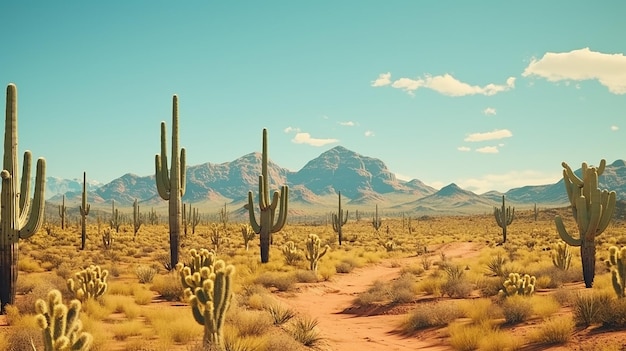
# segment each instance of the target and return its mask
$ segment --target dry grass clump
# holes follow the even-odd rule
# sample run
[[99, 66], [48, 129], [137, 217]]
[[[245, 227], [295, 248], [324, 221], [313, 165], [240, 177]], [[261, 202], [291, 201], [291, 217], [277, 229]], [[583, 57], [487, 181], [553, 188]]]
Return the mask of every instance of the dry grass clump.
[[405, 319], [400, 326], [401, 330], [406, 334], [412, 334], [419, 330], [432, 327], [439, 327], [448, 325], [449, 323], [462, 316], [462, 312], [456, 303], [444, 302], [431, 302], [421, 304], [407, 315]]
[[154, 279], [151, 286], [151, 290], [159, 293], [160, 297], [167, 301], [181, 301], [182, 299], [184, 289], [183, 288], [179, 275], [175, 272], [171, 272], [165, 275], [157, 275]]
[[226, 317], [227, 321], [226, 323], [237, 329], [239, 336], [260, 336], [268, 332], [273, 325], [274, 324], [271, 316], [265, 311], [256, 311], [239, 308], [231, 308], [228, 312]]
[[403, 274], [397, 279], [390, 282], [380, 281], [375, 281], [371, 287], [366, 291], [359, 294], [355, 301], [356, 304], [364, 306], [379, 304], [381, 305], [388, 304], [406, 303], [414, 301], [417, 293], [416, 282], [416, 278], [411, 274]]
[[259, 284], [266, 288], [275, 288], [279, 291], [289, 291], [293, 289], [297, 281], [296, 277], [293, 273], [271, 272], [263, 272], [254, 279], [254, 283]]
[[139, 283], [144, 284], [151, 283], [157, 273], [156, 269], [150, 266], [144, 265], [138, 265], [135, 269], [135, 273], [139, 281]]
[[113, 311], [113, 313], [123, 313], [130, 321], [136, 318], [140, 315], [141, 311], [140, 307], [135, 303], [135, 298], [131, 296], [115, 295], [105, 295], [103, 298], [103, 302], [107, 309]]
[[513, 295], [502, 300], [500, 305], [501, 307], [502, 313], [505, 319], [505, 323], [510, 324], [517, 324], [527, 320], [533, 315], [533, 304], [530, 298], [526, 296], [520, 295]]
[[188, 306], [181, 306], [178, 311], [173, 311], [169, 309], [150, 310], [145, 313], [150, 325], [153, 327], [161, 342], [167, 345], [172, 344], [186, 344], [202, 336], [203, 331], [203, 327], [194, 320], [191, 310]]
[[547, 320], [531, 333], [530, 340], [537, 343], [552, 345], [555, 344], [565, 344], [571, 339], [574, 328], [574, 322], [568, 316], [562, 316]]
[[113, 337], [117, 340], [121, 340], [121, 341], [125, 340], [130, 337], [134, 336], [138, 336], [142, 335], [142, 331], [144, 327], [143, 323], [137, 320], [130, 321], [125, 321], [120, 323], [116, 323], [112, 325], [109, 329], [113, 333]]
[[543, 319], [550, 317], [556, 313], [560, 310], [561, 306], [557, 300], [553, 296], [549, 296], [533, 295], [529, 299], [533, 307], [533, 313], [539, 317]]
[[477, 349], [481, 341], [485, 338], [489, 338], [491, 333], [494, 331], [489, 324], [464, 324], [456, 322], [450, 324], [448, 327], [449, 336], [448, 341], [455, 350], [466, 351], [472, 351]]
[[598, 324], [602, 324], [604, 318], [611, 303], [612, 297], [609, 292], [603, 291], [591, 290], [593, 291], [579, 292], [573, 302], [573, 308], [574, 322], [578, 325], [586, 327]]
[[479, 324], [487, 322], [495, 318], [500, 318], [502, 314], [500, 307], [494, 304], [491, 299], [485, 298], [480, 298], [476, 299], [471, 299], [459, 301], [458, 306], [464, 316], [470, 319], [475, 324]]
[[282, 326], [290, 320], [295, 317], [296, 313], [291, 309], [282, 305], [278, 304], [271, 304], [267, 309], [267, 311], [271, 317], [274, 325], [278, 326]]
[[320, 335], [318, 329], [317, 331], [318, 320], [307, 316], [295, 318], [286, 329], [289, 334], [297, 341], [303, 345], [309, 347], [314, 347], [320, 343], [323, 339]]

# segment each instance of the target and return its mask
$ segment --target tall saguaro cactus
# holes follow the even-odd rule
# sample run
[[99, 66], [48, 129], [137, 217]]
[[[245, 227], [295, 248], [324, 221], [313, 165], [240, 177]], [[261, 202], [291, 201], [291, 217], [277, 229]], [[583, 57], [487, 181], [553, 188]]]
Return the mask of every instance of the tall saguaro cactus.
[[514, 207], [512, 208], [509, 206], [505, 208], [505, 197], [503, 194], [502, 199], [502, 204], [501, 208], [494, 207], [494, 215], [497, 222], [498, 226], [502, 228], [503, 238], [502, 244], [506, 242], [507, 234], [507, 228], [512, 222], [514, 218]]
[[37, 162], [34, 197], [31, 205], [30, 192], [30, 174], [32, 157], [30, 151], [26, 151], [24, 154], [21, 184], [18, 185], [19, 178], [17, 157], [18, 151], [17, 122], [17, 87], [13, 84], [8, 84], [6, 98], [6, 112], [4, 146], [3, 168], [0, 174], [1, 182], [0, 209], [0, 312], [4, 313], [6, 304], [14, 304], [18, 271], [18, 245], [19, 239], [26, 239], [35, 234], [42, 225], [44, 217], [45, 159], [39, 158]]
[[[266, 264], [269, 260], [269, 251], [271, 240], [271, 234], [280, 231], [286, 222], [288, 202], [288, 186], [285, 185], [281, 187], [280, 195], [276, 190], [270, 203], [269, 194], [268, 158], [267, 145], [267, 129], [263, 128], [263, 133], [261, 175], [259, 175], [259, 222], [257, 221], [253, 205], [253, 196], [252, 191], [248, 191], [248, 200], [249, 222], [255, 233], [259, 234], [260, 238], [260, 248], [261, 262]], [[275, 212], [278, 208], [278, 214]]]
[[599, 189], [598, 178], [603, 172], [607, 163], [603, 158], [598, 167], [589, 167], [586, 163], [582, 163], [582, 180], [574, 173], [567, 163], [563, 162], [563, 177], [568, 197], [572, 207], [573, 215], [577, 223], [579, 234], [577, 238], [568, 233], [560, 216], [555, 217], [556, 227], [561, 239], [571, 246], [579, 246], [581, 250], [581, 257], [583, 272], [583, 276], [586, 288], [592, 288], [595, 272], [595, 256], [596, 252], [595, 241], [596, 236], [601, 234], [607, 227], [614, 213], [616, 201], [616, 192]]
[[59, 214], [61, 221], [61, 228], [62, 230], [65, 229], [65, 222], [67, 211], [67, 209], [65, 205], [65, 195], [63, 195], [62, 198], [62, 203], [63, 204], [59, 205]]
[[133, 239], [134, 241], [136, 237], [140, 228], [143, 223], [141, 216], [138, 201], [135, 197], [135, 199], [133, 203], [133, 231], [134, 235]]
[[381, 218], [378, 215], [378, 205], [376, 205], [375, 210], [375, 215], [372, 220], [372, 224], [377, 233], [382, 224]]
[[341, 246], [343, 237], [342, 232], [342, 226], [346, 224], [348, 219], [348, 210], [345, 211], [345, 217], [342, 211], [341, 197], [341, 193], [339, 190], [338, 195], [338, 214], [332, 213], [332, 225], [333, 229], [338, 235], [339, 246], [340, 244]]
[[170, 259], [170, 267], [174, 267], [178, 263], [180, 234], [182, 215], [182, 196], [184, 195], [186, 182], [185, 171], [186, 152], [184, 148], [179, 150], [179, 134], [178, 127], [179, 123], [178, 108], [178, 96], [173, 94], [172, 130], [171, 167], [168, 171], [167, 153], [166, 130], [165, 122], [161, 122], [161, 153], [155, 156], [155, 174], [157, 190], [161, 198], [169, 202]]
[[82, 203], [79, 207], [81, 218], [81, 250], [85, 250], [86, 240], [86, 218], [89, 213], [90, 209], [90, 204], [87, 204], [86, 176], [86, 172], [84, 172], [83, 177], [84, 178], [83, 182], [82, 199]]

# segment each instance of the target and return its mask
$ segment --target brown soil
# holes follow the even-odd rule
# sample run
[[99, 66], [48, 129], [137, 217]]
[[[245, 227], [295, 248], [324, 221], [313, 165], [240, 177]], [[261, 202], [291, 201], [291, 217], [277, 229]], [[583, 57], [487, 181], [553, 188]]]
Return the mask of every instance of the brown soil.
[[[275, 294], [281, 302], [302, 314], [319, 320], [318, 328], [324, 340], [319, 349], [326, 351], [381, 350], [390, 351], [419, 350], [440, 351], [453, 349], [447, 342], [447, 328], [435, 328], [422, 331], [414, 335], [406, 336], [399, 332], [398, 327], [407, 312], [415, 308], [418, 304], [410, 304], [390, 307], [386, 306], [362, 308], [352, 304], [358, 294], [367, 290], [373, 282], [378, 280], [389, 281], [398, 277], [402, 267], [412, 264], [419, 264], [421, 258], [414, 256], [404, 258], [388, 259], [379, 263], [356, 269], [348, 274], [337, 274], [331, 281], [312, 284], [301, 284], [295, 292]], [[570, 343], [564, 346], [524, 345], [522, 350], [626, 350], [626, 331], [615, 331], [590, 328], [576, 330]], [[435, 252], [444, 249], [448, 258], [469, 258], [478, 256], [482, 245], [473, 243], [450, 243], [430, 250]], [[523, 324], [505, 329], [515, 338], [523, 338], [541, 321], [531, 320]], [[581, 284], [570, 284], [566, 289], [579, 290], [585, 287]], [[571, 311], [564, 309], [559, 313], [571, 315]]]

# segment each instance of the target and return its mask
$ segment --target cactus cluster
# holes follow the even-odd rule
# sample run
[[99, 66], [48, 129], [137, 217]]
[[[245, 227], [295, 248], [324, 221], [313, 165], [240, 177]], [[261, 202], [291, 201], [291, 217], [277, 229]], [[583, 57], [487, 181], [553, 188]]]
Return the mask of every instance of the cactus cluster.
[[97, 265], [90, 265], [90, 266], [75, 274], [74, 278], [69, 278], [67, 281], [67, 286], [69, 291], [73, 292], [75, 298], [81, 301], [85, 301], [89, 299], [96, 299], [102, 296], [107, 291], [108, 285], [107, 283], [108, 271]]
[[227, 310], [233, 297], [232, 280], [235, 269], [234, 265], [228, 265], [222, 260], [218, 260], [212, 252], [202, 248], [199, 252], [191, 249], [192, 260], [189, 266], [177, 264], [177, 268], [185, 286], [185, 299], [190, 304], [195, 321], [204, 326], [203, 345], [204, 350], [225, 350], [223, 328]]
[[619, 298], [622, 298], [626, 296], [625, 292], [626, 288], [626, 247], [619, 248], [615, 246], [611, 246], [609, 249], [609, 259], [605, 261], [607, 265], [610, 269], [612, 278], [612, 283], [614, 290]]
[[567, 163], [563, 162], [563, 178], [567, 193], [572, 209], [573, 215], [577, 223], [579, 234], [576, 238], [568, 233], [560, 216], [555, 217], [556, 227], [561, 239], [570, 245], [580, 247], [584, 281], [587, 288], [592, 288], [595, 275], [596, 246], [595, 238], [606, 229], [615, 211], [616, 195], [615, 191], [599, 190], [598, 178], [603, 172], [607, 162], [602, 158], [599, 167], [589, 167], [586, 163], [582, 163], [582, 180], [574, 173]]
[[285, 258], [286, 263], [289, 265], [294, 265], [300, 258], [301, 257], [299, 252], [294, 242], [292, 241], [287, 241], [282, 247], [282, 252]]
[[503, 284], [504, 289], [499, 290], [499, 296], [507, 297], [516, 295], [529, 296], [533, 294], [535, 290], [536, 277], [525, 274], [523, 276], [518, 273], [510, 273], [508, 277]]
[[245, 224], [241, 225], [241, 231], [244, 242], [246, 252], [247, 251], [249, 250], [249, 242], [255, 238], [256, 234], [253, 230], [251, 226], [248, 224]]
[[173, 95], [172, 124], [172, 130], [171, 169], [168, 170], [166, 134], [166, 127], [165, 122], [161, 122], [161, 150], [160, 154], [155, 155], [155, 172], [156, 186], [160, 197], [164, 200], [168, 201], [169, 207], [170, 257], [170, 262], [169, 267], [174, 267], [178, 262], [180, 242], [182, 196], [184, 195], [186, 183], [186, 152], [184, 148], [179, 150], [179, 138], [178, 127], [179, 123], [178, 108], [178, 99], [177, 95]]
[[502, 199], [502, 204], [501, 208], [494, 207], [494, 215], [498, 225], [502, 230], [503, 239], [502, 243], [505, 243], [507, 238], [507, 227], [513, 222], [514, 216], [514, 207], [512, 208], [509, 206], [505, 208], [505, 197], [503, 194]]
[[81, 304], [79, 300], [71, 300], [69, 307], [62, 303], [62, 297], [60, 292], [56, 289], [49, 292], [46, 300], [38, 299], [35, 305], [37, 325], [43, 330], [44, 351], [62, 351], [71, 350], [84, 351], [89, 350], [94, 338], [88, 333], [82, 331], [82, 324], [79, 318], [81, 308]]
[[29, 150], [24, 153], [22, 174], [20, 179], [18, 166], [17, 113], [17, 87], [13, 84], [9, 84], [7, 88], [3, 164], [0, 174], [1, 183], [0, 206], [0, 312], [4, 313], [6, 304], [14, 304], [15, 298], [18, 273], [18, 243], [20, 239], [27, 239], [36, 233], [43, 223], [44, 215], [44, 204], [45, 174], [46, 164], [43, 158], [38, 159], [36, 173], [34, 195], [31, 203], [30, 193], [32, 156]]
[[345, 211], [345, 216], [342, 210], [341, 196], [341, 192], [339, 190], [338, 195], [338, 213], [332, 213], [332, 225], [333, 231], [338, 234], [338, 241], [341, 246], [343, 239], [342, 227], [347, 223], [348, 217], [348, 210]]
[[259, 221], [257, 221], [254, 209], [252, 191], [248, 191], [248, 202], [247, 206], [249, 217], [249, 222], [255, 233], [259, 234], [260, 238], [260, 249], [261, 263], [265, 263], [269, 262], [269, 253], [270, 245], [272, 240], [271, 235], [281, 230], [286, 222], [287, 217], [288, 199], [288, 186], [282, 186], [280, 193], [274, 192], [271, 203], [270, 198], [268, 167], [267, 136], [267, 129], [263, 129], [261, 172], [259, 179]]
[[306, 245], [305, 258], [309, 261], [310, 265], [310, 270], [316, 272], [318, 267], [319, 261], [322, 257], [326, 254], [330, 247], [326, 244], [322, 249], [320, 238], [315, 234], [309, 234], [306, 241]]
[[552, 261], [554, 266], [559, 269], [564, 271], [569, 269], [571, 262], [572, 254], [567, 244], [563, 242], [559, 242], [554, 248], [552, 254]]

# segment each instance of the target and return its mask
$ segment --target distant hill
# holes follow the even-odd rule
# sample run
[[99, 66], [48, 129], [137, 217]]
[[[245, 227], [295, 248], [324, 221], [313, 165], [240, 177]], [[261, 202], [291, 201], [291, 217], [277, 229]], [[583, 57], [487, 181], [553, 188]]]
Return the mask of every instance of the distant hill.
[[[382, 160], [362, 155], [340, 146], [336, 146], [311, 160], [301, 169], [295, 172], [281, 167], [270, 160], [268, 166], [270, 188], [277, 191], [281, 185], [290, 185], [290, 211], [301, 213], [312, 211], [327, 212], [336, 206], [337, 194], [340, 190], [346, 208], [369, 209], [378, 204], [381, 209], [398, 212], [410, 212], [420, 214], [465, 214], [492, 211], [494, 206], [499, 206], [503, 194], [510, 205], [530, 207], [534, 204], [553, 207], [560, 207], [569, 205], [562, 180], [554, 184], [518, 187], [503, 193], [492, 191], [480, 195], [460, 188], [453, 182], [438, 191], [417, 179], [406, 181], [400, 180], [390, 171]], [[261, 153], [250, 153], [230, 162], [215, 164], [210, 162], [187, 167], [186, 175], [187, 181], [184, 202], [197, 204], [201, 206], [218, 207], [227, 204], [234, 210], [247, 203], [247, 194], [251, 190], [256, 203], [258, 196], [258, 177], [261, 171]], [[146, 206], [164, 206], [165, 202], [158, 196], [153, 175], [143, 176], [128, 173], [107, 184], [89, 187], [89, 201], [97, 204], [108, 204], [113, 200], [121, 206], [131, 206], [135, 198]], [[626, 162], [618, 160], [607, 166], [600, 180], [600, 187], [616, 191], [619, 200], [626, 200]], [[66, 203], [79, 203], [82, 189], [82, 180], [67, 181], [54, 178], [46, 186], [51, 188], [49, 202], [60, 203], [62, 194], [66, 194]]]

